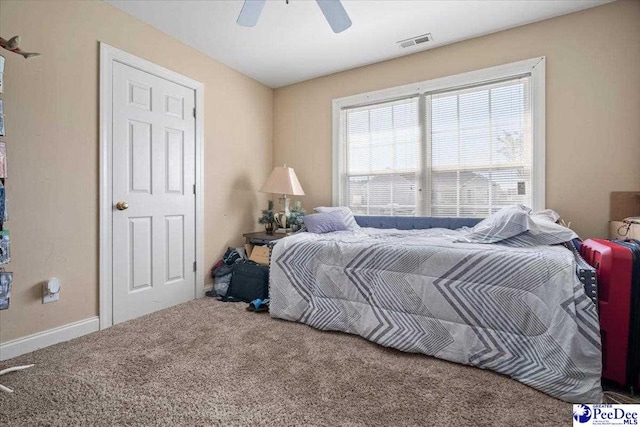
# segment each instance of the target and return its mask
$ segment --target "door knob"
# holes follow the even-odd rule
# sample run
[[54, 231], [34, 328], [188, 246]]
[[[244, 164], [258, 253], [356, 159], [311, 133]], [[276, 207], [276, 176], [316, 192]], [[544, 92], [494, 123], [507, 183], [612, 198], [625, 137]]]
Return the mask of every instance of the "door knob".
[[123, 201], [120, 201], [116, 203], [116, 208], [119, 210], [124, 210], [128, 209], [128, 203]]

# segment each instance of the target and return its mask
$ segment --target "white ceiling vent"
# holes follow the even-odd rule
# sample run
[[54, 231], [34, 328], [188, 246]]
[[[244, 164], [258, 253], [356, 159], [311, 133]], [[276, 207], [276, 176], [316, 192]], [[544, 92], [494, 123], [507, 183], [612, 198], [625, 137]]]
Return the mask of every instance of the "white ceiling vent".
[[424, 43], [432, 41], [432, 37], [430, 33], [428, 33], [421, 35], [417, 36], [407, 39], [399, 41], [396, 43], [402, 48], [406, 48], [418, 45]]

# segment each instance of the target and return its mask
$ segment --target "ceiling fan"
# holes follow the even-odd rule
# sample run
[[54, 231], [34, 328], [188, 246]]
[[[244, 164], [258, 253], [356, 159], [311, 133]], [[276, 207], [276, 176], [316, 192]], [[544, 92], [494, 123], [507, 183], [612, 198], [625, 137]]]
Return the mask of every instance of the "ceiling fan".
[[[349, 28], [352, 23], [346, 11], [339, 0], [315, 0], [335, 34], [339, 33]], [[256, 25], [266, 1], [267, 0], [245, 0], [241, 11], [237, 20], [237, 24], [247, 27], [253, 27]], [[287, 5], [290, 0], [286, 0]]]

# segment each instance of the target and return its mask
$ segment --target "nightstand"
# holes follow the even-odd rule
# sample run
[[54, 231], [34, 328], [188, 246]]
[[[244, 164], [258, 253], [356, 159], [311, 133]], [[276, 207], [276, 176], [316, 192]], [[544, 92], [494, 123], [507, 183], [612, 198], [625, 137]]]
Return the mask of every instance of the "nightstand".
[[[275, 233], [270, 235], [265, 232], [255, 232], [243, 234], [246, 240], [245, 248], [250, 259], [264, 265], [270, 265], [271, 251], [275, 242], [287, 236], [284, 234], [279, 234]], [[256, 257], [252, 257], [252, 252], [254, 251], [254, 247], [257, 247], [262, 245], [265, 249]]]
[[257, 245], [272, 245], [274, 242], [287, 236], [284, 234], [279, 234], [275, 233], [270, 235], [265, 232], [253, 232], [251, 233], [246, 233], [242, 235], [246, 238], [246, 243]]

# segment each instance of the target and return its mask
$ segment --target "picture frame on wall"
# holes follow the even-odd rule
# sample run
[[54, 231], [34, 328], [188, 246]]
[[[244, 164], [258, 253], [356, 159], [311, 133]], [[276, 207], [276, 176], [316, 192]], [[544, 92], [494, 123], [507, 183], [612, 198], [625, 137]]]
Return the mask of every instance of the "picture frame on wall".
[[7, 171], [7, 150], [6, 143], [0, 141], [0, 178], [8, 178]]
[[0, 99], [0, 136], [5, 136], [4, 113], [4, 108], [3, 101], [4, 100]]
[[6, 212], [6, 192], [4, 187], [0, 187], [0, 225], [5, 225], [3, 224], [6, 220], [4, 216]]
[[0, 310], [5, 310], [9, 308], [10, 302], [10, 296], [11, 286], [13, 279], [13, 272], [0, 272]]
[[11, 262], [11, 249], [10, 235], [9, 230], [2, 230], [0, 233], [0, 265], [7, 264]]
[[5, 58], [1, 55], [0, 56], [0, 94], [3, 93], [3, 83]]

